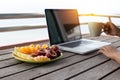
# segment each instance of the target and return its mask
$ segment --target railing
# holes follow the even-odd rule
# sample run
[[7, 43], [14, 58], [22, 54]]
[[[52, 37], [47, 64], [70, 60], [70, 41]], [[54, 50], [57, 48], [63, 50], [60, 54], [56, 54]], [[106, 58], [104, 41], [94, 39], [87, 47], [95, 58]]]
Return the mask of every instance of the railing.
[[[37, 18], [45, 18], [45, 15], [43, 14], [38, 14], [26, 13], [24, 14], [0, 14], [0, 20], [4, 20], [8, 19], [12, 20], [13, 19], [22, 19]], [[38, 26], [34, 25], [32, 26], [15, 26], [5, 27], [7, 26], [3, 27], [0, 27], [0, 31], [2, 34], [2, 32], [17, 31], [23, 30], [36, 29], [46, 28], [48, 26], [44, 25], [36, 25]], [[40, 40], [36, 41], [31, 41], [20, 43], [12, 44], [10, 45], [0, 46], [0, 49], [4, 49], [11, 48], [15, 46], [20, 46], [32, 43], [38, 43], [42, 41], [46, 41], [44, 40]], [[120, 18], [120, 15], [106, 15], [92, 14], [79, 14], [79, 17], [83, 17], [86, 16], [84, 17], [89, 16], [87, 17], [92, 16], [103, 17], [107, 17], [109, 21], [112, 21], [111, 18]], [[88, 24], [88, 22], [81, 22], [80, 25], [84, 25]], [[47, 38], [46, 40], [48, 40]]]
[[22, 13], [20, 14], [0, 14], [0, 19], [14, 19], [27, 18], [44, 18], [46, 16], [42, 14], [38, 14], [26, 13]]
[[[45, 15], [43, 14], [35, 14], [29, 13], [25, 13], [23, 14], [0, 14], [0, 20], [7, 19], [23, 19], [26, 18], [24, 19], [29, 18], [45, 18]], [[45, 28], [46, 28], [46, 25], [41, 25], [37, 26], [27, 26], [15, 27], [17, 26], [11, 27], [2, 27], [0, 28], [0, 32], [14, 31], [23, 30], [32, 29]], [[120, 15], [106, 15], [92, 14], [79, 14], [79, 16], [92, 16], [103, 17], [107, 17], [110, 22], [111, 20], [111, 18], [120, 18]], [[87, 22], [85, 23], [79, 23], [82, 25], [87, 24]]]
[[[27, 13], [23, 13], [19, 14], [0, 14], [0, 20], [3, 20], [8, 19], [6, 20], [11, 19], [11, 20], [14, 19], [21, 19], [34, 18], [45, 18], [45, 15], [41, 14], [37, 14]], [[23, 30], [32, 29], [44, 28], [47, 26], [45, 25], [36, 25], [38, 26], [34, 25], [36, 26], [22, 26], [18, 27], [18, 26], [4, 27], [0, 27], [0, 32], [4, 32], [13, 31]]]
[[111, 18], [120, 18], [120, 15], [107, 15], [95, 14], [79, 14], [79, 16], [92, 16], [103, 17], [107, 17], [110, 22], [112, 22]]

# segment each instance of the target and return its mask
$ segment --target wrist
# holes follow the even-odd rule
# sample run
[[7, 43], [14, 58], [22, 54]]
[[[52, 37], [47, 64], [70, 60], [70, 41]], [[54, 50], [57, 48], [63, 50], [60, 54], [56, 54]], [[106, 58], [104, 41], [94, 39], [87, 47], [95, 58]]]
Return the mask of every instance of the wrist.
[[118, 63], [120, 64], [120, 53], [117, 53], [115, 57], [114, 55], [114, 60]]
[[117, 60], [119, 57], [120, 59], [120, 53], [118, 53], [114, 54], [114, 56], [112, 58], [112, 59]]

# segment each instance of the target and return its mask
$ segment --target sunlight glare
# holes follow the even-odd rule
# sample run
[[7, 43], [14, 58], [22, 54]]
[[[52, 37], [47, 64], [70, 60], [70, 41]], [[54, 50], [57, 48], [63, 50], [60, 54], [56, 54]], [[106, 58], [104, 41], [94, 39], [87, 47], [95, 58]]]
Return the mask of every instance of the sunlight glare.
[[80, 7], [78, 9], [79, 13], [93, 13], [102, 14], [113, 13], [115, 11], [120, 12], [120, 11], [118, 11], [120, 1], [118, 0], [81, 0], [79, 1], [79, 5]]

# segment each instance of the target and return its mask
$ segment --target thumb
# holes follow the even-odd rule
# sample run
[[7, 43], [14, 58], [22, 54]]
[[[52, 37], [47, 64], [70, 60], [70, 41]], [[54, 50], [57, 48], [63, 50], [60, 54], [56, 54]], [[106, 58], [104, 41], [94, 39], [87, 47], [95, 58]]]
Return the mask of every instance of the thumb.
[[110, 29], [114, 30], [116, 27], [116, 25], [110, 22], [108, 24]]

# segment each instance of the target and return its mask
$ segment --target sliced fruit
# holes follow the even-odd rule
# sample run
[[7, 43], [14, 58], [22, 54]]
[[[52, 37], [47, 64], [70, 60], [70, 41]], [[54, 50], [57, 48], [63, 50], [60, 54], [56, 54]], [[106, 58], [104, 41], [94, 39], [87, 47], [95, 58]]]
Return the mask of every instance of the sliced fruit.
[[62, 56], [62, 55], [59, 49], [56, 45], [51, 46], [47, 47], [49, 46], [47, 44], [43, 44], [41, 47], [38, 43], [35, 47], [34, 44], [31, 44], [31, 45], [20, 47], [15, 47], [13, 53], [14, 56], [21, 59], [22, 60], [26, 61], [35, 62], [40, 61], [38, 62], [47, 61], [53, 60], [58, 58], [56, 57]]
[[21, 52], [18, 51], [16, 47], [13, 53], [13, 55], [14, 55], [24, 60], [35, 61], [49, 61], [51, 59], [46, 56], [42, 56], [32, 57], [31, 55], [25, 54]]
[[44, 49], [48, 47], [48, 45], [47, 44], [43, 44], [42, 47]]

